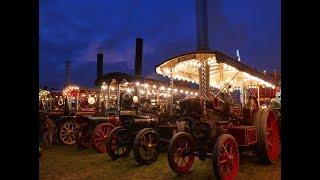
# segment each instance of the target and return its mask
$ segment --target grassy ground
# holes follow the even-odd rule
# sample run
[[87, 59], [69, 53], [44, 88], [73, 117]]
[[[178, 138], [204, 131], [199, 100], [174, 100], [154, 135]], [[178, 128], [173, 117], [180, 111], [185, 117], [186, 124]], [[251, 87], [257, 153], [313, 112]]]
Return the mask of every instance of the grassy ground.
[[[138, 166], [133, 157], [133, 153], [130, 154], [129, 158], [120, 159], [113, 161], [105, 154], [97, 153], [94, 149], [90, 148], [85, 150], [79, 151], [75, 145], [68, 146], [64, 145], [65, 146], [57, 146], [51, 149], [44, 151], [40, 159], [40, 180], [53, 179], [60, 179], [64, 180], [69, 179], [115, 179], [119, 180], [126, 179], [154, 179], [152, 180], [162, 179], [215, 179], [212, 167], [211, 160], [202, 161], [196, 160], [193, 167], [195, 171], [183, 176], [179, 176], [172, 172], [167, 162], [166, 154], [162, 153], [156, 162], [147, 166]], [[252, 158], [246, 158], [241, 160], [240, 169], [238, 176], [239, 180], [249, 179], [266, 180], [276, 180], [280, 179], [280, 162], [275, 165], [265, 165]]]

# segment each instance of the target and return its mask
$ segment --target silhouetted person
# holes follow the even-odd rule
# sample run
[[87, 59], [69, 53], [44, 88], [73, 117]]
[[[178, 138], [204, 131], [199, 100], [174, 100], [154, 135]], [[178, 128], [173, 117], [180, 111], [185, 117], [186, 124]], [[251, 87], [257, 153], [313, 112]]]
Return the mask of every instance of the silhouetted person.
[[54, 122], [50, 119], [48, 114], [45, 115], [44, 126], [44, 131], [42, 137], [47, 147], [51, 148], [52, 146], [53, 137], [55, 126]]

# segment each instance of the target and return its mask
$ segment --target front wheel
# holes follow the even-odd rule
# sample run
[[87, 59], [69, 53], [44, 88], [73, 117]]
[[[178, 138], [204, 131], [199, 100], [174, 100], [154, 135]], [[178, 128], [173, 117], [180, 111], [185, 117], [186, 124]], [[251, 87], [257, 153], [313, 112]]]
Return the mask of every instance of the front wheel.
[[95, 128], [92, 134], [92, 143], [94, 148], [100, 153], [105, 153], [107, 150], [106, 145], [107, 139], [111, 132], [115, 127], [113, 124], [109, 123], [101, 123]]
[[195, 156], [194, 155], [192, 151], [193, 151], [194, 145], [194, 141], [192, 137], [189, 134], [185, 132], [180, 132], [176, 134], [175, 135], [170, 141], [167, 156], [168, 162], [170, 167], [175, 173], [179, 174], [183, 174], [188, 173], [192, 166], [194, 161]]
[[128, 131], [122, 127], [118, 127], [114, 129], [113, 129], [107, 139], [107, 152], [110, 158], [115, 159], [122, 157], [126, 157], [130, 154], [132, 147], [132, 143], [129, 136]]
[[137, 134], [135, 138], [133, 147], [134, 157], [137, 162], [142, 165], [149, 164], [156, 161], [158, 158], [160, 149], [160, 138], [156, 130], [155, 130], [151, 128], [144, 128]]
[[230, 180], [231, 180], [235, 179], [238, 173], [239, 169], [239, 153], [238, 146], [233, 136], [229, 134], [221, 134], [223, 135], [219, 136], [214, 146], [213, 153], [213, 160], [212, 160], [214, 172], [217, 179]]
[[79, 149], [84, 149], [89, 148], [91, 141], [91, 137], [90, 128], [88, 124], [84, 124], [80, 126], [76, 135], [76, 141]]
[[72, 121], [67, 121], [61, 126], [59, 134], [60, 139], [63, 144], [71, 145], [76, 143], [76, 134], [78, 130], [79, 127], [78, 124]]

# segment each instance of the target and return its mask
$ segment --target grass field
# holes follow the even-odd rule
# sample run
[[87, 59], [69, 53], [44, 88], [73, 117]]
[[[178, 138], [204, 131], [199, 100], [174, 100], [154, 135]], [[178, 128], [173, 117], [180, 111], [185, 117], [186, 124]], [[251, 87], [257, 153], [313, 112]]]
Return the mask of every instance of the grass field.
[[[64, 145], [56, 146], [51, 149], [45, 150], [40, 158], [40, 180], [55, 179], [63, 180], [72, 179], [104, 179], [109, 180], [118, 179], [116, 180], [129, 179], [139, 180], [142, 179], [150, 179], [154, 180], [161, 179], [215, 179], [210, 158], [205, 161], [196, 160], [193, 167], [194, 171], [186, 175], [179, 176], [172, 172], [167, 162], [166, 154], [162, 153], [156, 162], [147, 166], [138, 166], [133, 157], [133, 153], [127, 158], [114, 161], [109, 158], [106, 154], [97, 153], [94, 149], [91, 148], [79, 151], [75, 145], [68, 146]], [[240, 170], [238, 176], [239, 180], [255, 179], [260, 180], [276, 180], [280, 179], [280, 162], [275, 165], [264, 165], [257, 160], [252, 158], [246, 158], [241, 160], [240, 165]]]

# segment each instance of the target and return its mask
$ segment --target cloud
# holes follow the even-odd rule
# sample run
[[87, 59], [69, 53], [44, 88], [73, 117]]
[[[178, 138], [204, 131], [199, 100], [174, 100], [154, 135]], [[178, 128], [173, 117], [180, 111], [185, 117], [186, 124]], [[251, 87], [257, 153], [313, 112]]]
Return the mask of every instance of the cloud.
[[[90, 1], [80, 0], [40, 0], [39, 21], [40, 32], [39, 36], [40, 48], [40, 83], [55, 87], [60, 87], [64, 79], [64, 61], [68, 59], [72, 60], [72, 76], [79, 85], [91, 85], [96, 73], [96, 54], [98, 49], [104, 49], [104, 64], [106, 72], [117, 71], [129, 73], [133, 73], [135, 53], [135, 39], [141, 36], [144, 40], [143, 74], [148, 75], [152, 74], [156, 65], [173, 56], [197, 49], [196, 48], [196, 33], [195, 0], [185, 0], [182, 5], [180, 0], [163, 0], [159, 1], [141, 0], [128, 1], [124, 0], [115, 1], [109, 0], [94, 0]], [[260, 68], [280, 68], [280, 3], [275, 0], [263, 1], [259, 0], [228, 1], [217, 0], [208, 2], [208, 14], [209, 40], [211, 48], [220, 50], [230, 55], [234, 55], [236, 49], [240, 49], [241, 56], [247, 63]]]

